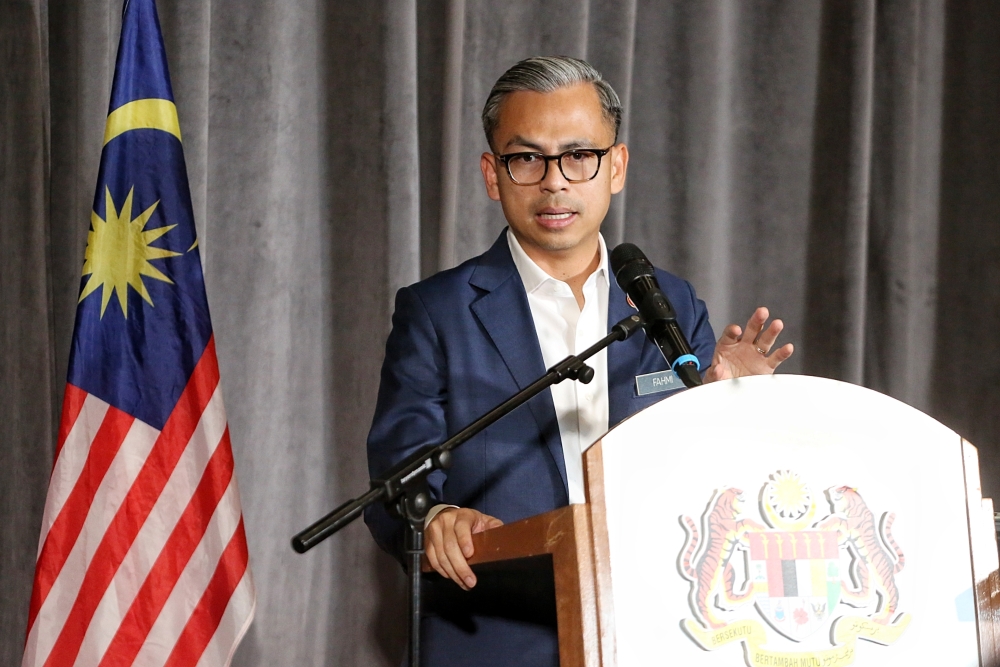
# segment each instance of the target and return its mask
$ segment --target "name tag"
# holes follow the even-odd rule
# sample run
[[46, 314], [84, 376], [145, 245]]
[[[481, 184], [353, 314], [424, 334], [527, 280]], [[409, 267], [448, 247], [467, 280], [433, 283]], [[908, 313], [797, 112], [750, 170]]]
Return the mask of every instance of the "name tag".
[[639, 396], [672, 391], [685, 387], [682, 382], [671, 369], [660, 372], [637, 376], [635, 377], [637, 393]]

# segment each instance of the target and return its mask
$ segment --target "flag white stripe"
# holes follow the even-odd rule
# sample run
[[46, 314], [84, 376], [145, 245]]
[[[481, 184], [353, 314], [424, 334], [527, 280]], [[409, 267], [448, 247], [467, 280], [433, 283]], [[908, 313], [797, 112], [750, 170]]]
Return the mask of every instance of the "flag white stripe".
[[239, 524], [240, 515], [234, 477], [213, 514], [205, 535], [192, 556], [151, 630], [134, 664], [154, 666], [162, 664], [171, 652], [192, 613], [198, 604], [215, 571], [223, 552], [229, 543]]
[[63, 507], [88, 458], [91, 444], [106, 415], [109, 404], [94, 396], [88, 394], [77, 418], [70, 431], [54, 465], [50, 481], [44, 510], [37, 557], [41, 550], [48, 533]]
[[221, 395], [221, 389], [217, 386], [175, 468], [98, 605], [94, 617], [95, 621], [88, 627], [75, 665], [95, 665], [102, 657], [150, 570], [188, 504], [204, 472], [208, 462], [219, 443], [226, 427], [226, 420]]
[[249, 563], [243, 577], [232, 594], [219, 626], [207, 646], [196, 667], [229, 667], [234, 653], [240, 641], [248, 629], [253, 619], [256, 605], [256, 595]]
[[[41, 607], [29, 634], [23, 665], [42, 665], [54, 645], [78, 594], [87, 568], [107, 529], [122, 503], [159, 434], [157, 430], [135, 419], [96, 492], [80, 535], [70, 552], [64, 565]], [[75, 483], [74, 479], [66, 482], [70, 487]]]

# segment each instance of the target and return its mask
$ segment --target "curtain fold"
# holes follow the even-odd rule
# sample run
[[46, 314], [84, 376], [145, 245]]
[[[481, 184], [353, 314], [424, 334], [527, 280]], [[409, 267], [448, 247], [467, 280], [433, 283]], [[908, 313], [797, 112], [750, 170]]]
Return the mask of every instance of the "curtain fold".
[[[515, 61], [534, 54], [564, 54], [588, 59], [605, 74], [626, 104], [621, 138], [631, 148], [628, 186], [613, 202], [603, 231], [611, 245], [626, 239], [642, 247], [655, 263], [689, 279], [709, 307], [717, 334], [728, 321], [742, 324], [758, 304], [784, 320], [797, 353], [781, 370], [830, 377], [873, 387], [928, 412], [979, 445], [985, 494], [1000, 497], [1000, 130], [1000, 6], [987, 0], [654, 1], [568, 0], [480, 3], [463, 0], [280, 3], [275, 0], [179, 0], [159, 6], [182, 133], [259, 600], [257, 617], [233, 665], [397, 665], [405, 642], [404, 578], [397, 564], [378, 550], [359, 521], [304, 556], [291, 552], [290, 535], [367, 487], [366, 438], [396, 289], [485, 250], [505, 226], [500, 206], [486, 198], [478, 165], [486, 146], [478, 116], [493, 81]], [[16, 0], [0, 4], [0, 289], [5, 305], [0, 320], [0, 587], [0, 663], [19, 663], [41, 516], [56, 433], [120, 24], [121, 0], [82, 0], [74, 3]]]
[[870, 210], [870, 193], [876, 37], [876, 3], [862, 0], [854, 3], [825, 3], [820, 20], [819, 66], [814, 117], [807, 241], [804, 349], [804, 362], [813, 373], [861, 383], [864, 365], [863, 348], [867, 329], [865, 317]]
[[942, 103], [944, 11], [941, 3], [928, 3], [911, 10], [910, 3], [898, 2], [880, 5], [877, 20], [880, 31], [876, 49], [881, 49], [875, 74], [876, 97], [873, 120], [874, 156], [871, 173], [869, 246], [866, 266], [868, 305], [861, 319], [870, 323], [865, 340], [864, 383], [925, 411], [931, 409], [930, 396], [934, 341], [934, 329], [926, 324], [935, 320]]
[[0, 290], [4, 314], [0, 321], [0, 506], [0, 582], [10, 602], [0, 603], [0, 663], [13, 664], [20, 660], [46, 488], [55, 441], [56, 400], [53, 389], [53, 345], [49, 266], [49, 195], [46, 177], [50, 169], [45, 48], [44, 3], [25, 2], [10, 6], [0, 26], [0, 110], [0, 274]]
[[[613, 85], [623, 104], [624, 110], [618, 141], [628, 144], [629, 135], [635, 49], [637, 6], [637, 0], [612, 1], [608, 0], [596, 0], [586, 4], [587, 33], [584, 52], [581, 56], [597, 68]], [[613, 247], [624, 241], [624, 224], [626, 209], [626, 196], [614, 197], [609, 211], [602, 226], [602, 232], [608, 244]]]
[[930, 388], [932, 414], [979, 447], [984, 496], [1000, 497], [1000, 337], [1000, 253], [1000, 130], [996, 110], [1000, 108], [1000, 60], [996, 35], [1000, 33], [1000, 8], [987, 0], [949, 0], [945, 10], [945, 72], [943, 89], [937, 262], [936, 318], [925, 325], [935, 331]]

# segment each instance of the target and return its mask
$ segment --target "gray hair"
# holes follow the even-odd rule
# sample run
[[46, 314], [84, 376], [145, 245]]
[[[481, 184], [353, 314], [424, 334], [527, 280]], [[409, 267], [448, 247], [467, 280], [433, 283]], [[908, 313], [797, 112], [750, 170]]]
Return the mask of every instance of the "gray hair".
[[605, 119], [613, 126], [616, 143], [621, 123], [623, 111], [619, 97], [611, 86], [593, 66], [582, 60], [566, 56], [542, 56], [529, 58], [519, 62], [506, 71], [496, 82], [490, 92], [482, 113], [482, 123], [489, 145], [493, 148], [493, 136], [498, 124], [501, 105], [507, 94], [520, 91], [547, 93], [561, 88], [583, 83], [592, 83], [598, 94]]

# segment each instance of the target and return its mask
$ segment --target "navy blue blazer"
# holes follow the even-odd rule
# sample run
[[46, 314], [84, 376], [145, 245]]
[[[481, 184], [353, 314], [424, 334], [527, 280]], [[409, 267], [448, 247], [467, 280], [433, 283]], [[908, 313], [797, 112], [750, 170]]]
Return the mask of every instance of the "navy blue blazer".
[[[485, 254], [398, 291], [374, 418], [368, 439], [369, 473], [374, 477], [423, 446], [438, 444], [538, 378], [546, 371], [523, 284], [510, 253], [505, 231]], [[473, 508], [508, 523], [569, 504], [566, 471], [552, 394], [546, 390], [455, 450], [450, 470], [434, 472], [429, 479], [433, 502]], [[437, 618], [424, 618], [424, 664], [519, 664], [550, 664], [555, 645], [555, 633], [547, 629], [539, 635], [522, 623], [508, 627], [485, 618], [441, 628]], [[656, 346], [639, 333], [608, 348], [609, 424], [613, 425], [670, 394], [637, 395], [635, 376], [669, 368]], [[678, 322], [705, 370], [710, 365], [715, 343], [706, 308], [687, 281], [657, 269], [657, 280], [676, 310]], [[364, 518], [380, 547], [401, 559], [404, 522], [390, 516], [381, 505], [367, 509]], [[618, 285], [611, 279], [608, 320], [609, 326], [634, 313]]]

